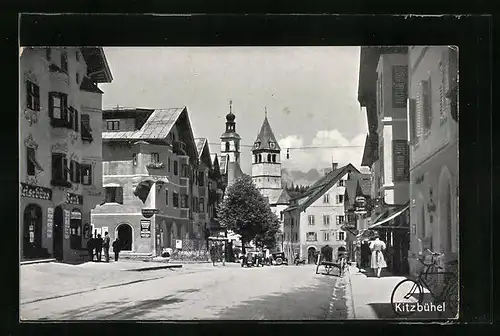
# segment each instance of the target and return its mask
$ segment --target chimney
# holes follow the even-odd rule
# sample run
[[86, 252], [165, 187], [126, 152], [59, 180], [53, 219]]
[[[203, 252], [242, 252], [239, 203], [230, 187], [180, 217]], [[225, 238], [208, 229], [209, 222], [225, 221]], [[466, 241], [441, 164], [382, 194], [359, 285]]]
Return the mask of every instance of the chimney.
[[338, 166], [338, 163], [336, 162], [332, 162], [332, 167], [333, 171], [337, 170]]

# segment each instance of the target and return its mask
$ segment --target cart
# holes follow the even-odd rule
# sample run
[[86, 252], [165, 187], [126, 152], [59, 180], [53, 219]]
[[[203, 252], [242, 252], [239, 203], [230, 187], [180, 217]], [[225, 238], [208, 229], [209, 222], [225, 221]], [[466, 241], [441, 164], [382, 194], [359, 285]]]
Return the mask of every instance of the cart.
[[320, 253], [318, 255], [316, 270], [316, 274], [320, 274], [320, 268], [321, 266], [325, 270], [321, 274], [328, 275], [333, 275], [333, 270], [337, 268], [339, 276], [344, 276], [347, 270], [347, 259], [346, 254], [339, 254], [336, 262], [333, 261], [333, 249], [327, 245], [322, 248]]

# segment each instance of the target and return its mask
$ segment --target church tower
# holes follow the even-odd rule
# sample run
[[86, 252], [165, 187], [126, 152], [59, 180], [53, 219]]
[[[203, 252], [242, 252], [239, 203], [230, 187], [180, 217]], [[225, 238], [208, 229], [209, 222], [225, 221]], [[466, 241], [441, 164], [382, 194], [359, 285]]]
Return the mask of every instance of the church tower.
[[267, 109], [266, 109], [264, 122], [263, 123], [260, 132], [255, 141], [252, 151], [253, 156], [252, 161], [252, 180], [263, 196], [268, 198], [270, 201], [274, 198], [272, 195], [276, 194], [276, 190], [282, 190], [281, 169], [281, 161], [280, 154], [281, 150], [270, 126], [267, 116]]
[[230, 101], [230, 112], [226, 116], [226, 129], [224, 133], [220, 136], [221, 142], [221, 156], [229, 155], [229, 162], [233, 162], [240, 163], [240, 143], [241, 137], [236, 133], [236, 129], [235, 116], [232, 112], [232, 101]]

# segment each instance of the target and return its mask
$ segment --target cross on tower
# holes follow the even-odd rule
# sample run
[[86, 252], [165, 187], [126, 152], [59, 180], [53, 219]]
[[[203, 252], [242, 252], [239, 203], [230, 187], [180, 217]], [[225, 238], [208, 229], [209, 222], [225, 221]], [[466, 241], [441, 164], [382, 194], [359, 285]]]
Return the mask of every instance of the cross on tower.
[[230, 107], [230, 113], [232, 113], [232, 101], [231, 99], [229, 103]]
[[267, 118], [267, 107], [265, 107], [265, 115]]

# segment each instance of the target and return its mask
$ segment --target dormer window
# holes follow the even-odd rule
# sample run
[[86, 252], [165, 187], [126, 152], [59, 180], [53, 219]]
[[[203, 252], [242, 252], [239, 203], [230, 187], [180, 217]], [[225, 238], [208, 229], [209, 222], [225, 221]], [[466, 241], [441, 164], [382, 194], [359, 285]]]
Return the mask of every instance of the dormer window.
[[120, 121], [118, 120], [107, 120], [107, 130], [110, 131], [118, 131], [120, 127]]
[[258, 141], [256, 142], [255, 142], [254, 146], [256, 149], [260, 148], [260, 144], [262, 144]]
[[275, 143], [271, 141], [270, 140], [269, 145], [271, 149], [275, 149]]

